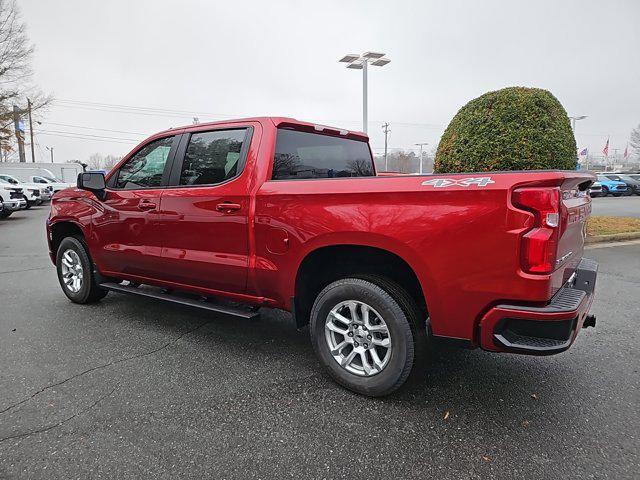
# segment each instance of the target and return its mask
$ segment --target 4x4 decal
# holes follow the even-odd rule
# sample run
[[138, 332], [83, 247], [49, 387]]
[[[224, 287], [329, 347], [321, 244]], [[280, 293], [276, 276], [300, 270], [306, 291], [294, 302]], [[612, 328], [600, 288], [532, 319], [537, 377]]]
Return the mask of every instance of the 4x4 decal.
[[456, 179], [440, 178], [429, 180], [422, 182], [422, 185], [425, 186], [432, 185], [437, 188], [440, 187], [459, 186], [468, 187], [472, 185], [475, 185], [479, 187], [484, 187], [490, 184], [496, 183], [489, 177], [467, 177], [469, 178]]

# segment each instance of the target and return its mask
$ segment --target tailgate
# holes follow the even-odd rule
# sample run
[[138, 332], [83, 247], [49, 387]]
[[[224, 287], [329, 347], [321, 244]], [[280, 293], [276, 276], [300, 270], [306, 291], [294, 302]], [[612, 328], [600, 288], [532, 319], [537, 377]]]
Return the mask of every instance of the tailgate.
[[561, 227], [556, 260], [556, 270], [553, 275], [553, 290], [560, 288], [571, 276], [582, 259], [586, 234], [586, 222], [591, 213], [591, 199], [587, 191], [592, 182], [585, 179], [584, 175], [567, 173], [566, 177], [560, 186], [561, 192], [561, 203], [560, 207]]

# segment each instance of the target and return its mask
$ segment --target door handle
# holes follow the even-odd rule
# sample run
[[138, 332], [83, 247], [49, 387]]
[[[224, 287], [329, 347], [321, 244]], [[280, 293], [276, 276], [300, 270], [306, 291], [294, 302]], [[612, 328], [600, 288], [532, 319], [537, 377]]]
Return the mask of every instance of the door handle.
[[233, 211], [237, 211], [241, 209], [241, 205], [236, 203], [226, 202], [221, 203], [216, 205], [216, 210], [225, 213], [229, 213]]
[[139, 210], [150, 210], [155, 209], [157, 205], [153, 202], [148, 200], [141, 200], [138, 205]]

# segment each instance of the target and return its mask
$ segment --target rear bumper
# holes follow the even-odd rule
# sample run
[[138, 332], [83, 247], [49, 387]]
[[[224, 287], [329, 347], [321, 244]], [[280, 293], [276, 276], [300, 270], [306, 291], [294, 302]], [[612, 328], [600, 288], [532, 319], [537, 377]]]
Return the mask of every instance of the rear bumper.
[[490, 309], [480, 322], [480, 345], [484, 350], [541, 355], [546, 355], [558, 353], [568, 349], [585, 323], [593, 298], [598, 266], [595, 261], [583, 258], [571, 279], [555, 294], [546, 306], [534, 306], [501, 304]]

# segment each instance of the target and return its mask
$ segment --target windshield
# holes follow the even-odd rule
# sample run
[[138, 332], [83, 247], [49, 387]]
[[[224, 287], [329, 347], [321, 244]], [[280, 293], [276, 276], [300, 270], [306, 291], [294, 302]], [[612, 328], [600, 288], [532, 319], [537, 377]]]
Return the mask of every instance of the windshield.
[[5, 183], [15, 184], [19, 184], [19, 181], [9, 175], [2, 175], [1, 177], [0, 175], [0, 180], [1, 180]]
[[50, 177], [46, 176], [43, 178], [52, 183], [62, 183], [62, 180], [60, 180], [54, 177]]

